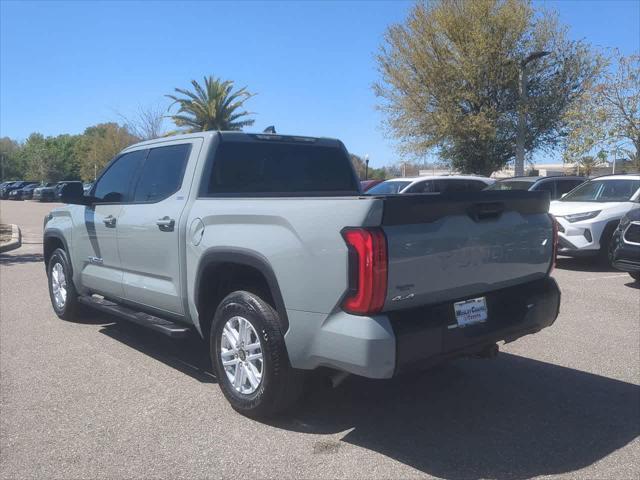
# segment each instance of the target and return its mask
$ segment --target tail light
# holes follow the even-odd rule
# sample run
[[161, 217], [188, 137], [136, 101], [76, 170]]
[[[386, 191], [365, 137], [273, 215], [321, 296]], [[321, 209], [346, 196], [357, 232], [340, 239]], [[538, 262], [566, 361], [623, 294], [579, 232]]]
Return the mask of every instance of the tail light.
[[557, 253], [558, 249], [558, 230], [559, 224], [555, 217], [551, 214], [549, 214], [552, 224], [552, 258], [551, 265], [549, 271], [549, 275], [556, 266]]
[[349, 291], [342, 304], [342, 308], [347, 312], [360, 315], [368, 315], [380, 312], [384, 304], [387, 290], [387, 249], [386, 238], [382, 230], [378, 228], [350, 228], [342, 230], [342, 234], [349, 250]]

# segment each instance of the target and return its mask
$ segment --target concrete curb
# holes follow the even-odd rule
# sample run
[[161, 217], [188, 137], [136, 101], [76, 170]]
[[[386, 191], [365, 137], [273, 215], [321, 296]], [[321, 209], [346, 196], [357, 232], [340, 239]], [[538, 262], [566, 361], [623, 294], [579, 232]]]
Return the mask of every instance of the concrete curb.
[[21, 246], [21, 233], [20, 228], [16, 225], [12, 223], [12, 234], [11, 239], [7, 242], [0, 244], [0, 253], [4, 253], [18, 248]]

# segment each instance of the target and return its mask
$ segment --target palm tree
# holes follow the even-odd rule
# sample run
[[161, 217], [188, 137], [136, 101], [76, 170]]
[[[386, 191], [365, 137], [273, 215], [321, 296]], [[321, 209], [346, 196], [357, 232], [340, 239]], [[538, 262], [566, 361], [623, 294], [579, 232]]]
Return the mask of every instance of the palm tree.
[[254, 123], [254, 119], [245, 119], [252, 113], [242, 110], [244, 102], [255, 95], [248, 92], [245, 87], [233, 92], [233, 81], [228, 80], [224, 81], [212, 76], [204, 77], [204, 86], [200, 85], [196, 80], [192, 80], [193, 91], [178, 88], [174, 90], [183, 96], [165, 95], [174, 101], [169, 108], [178, 103], [179, 108], [175, 115], [170, 116], [178, 127], [185, 127], [180, 133], [188, 133], [212, 130], [239, 130]]

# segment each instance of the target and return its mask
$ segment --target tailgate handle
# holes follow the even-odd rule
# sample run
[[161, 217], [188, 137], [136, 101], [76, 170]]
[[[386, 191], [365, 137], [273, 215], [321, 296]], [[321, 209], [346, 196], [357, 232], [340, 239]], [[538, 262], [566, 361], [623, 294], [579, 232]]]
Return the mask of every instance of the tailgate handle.
[[493, 202], [491, 203], [477, 203], [473, 205], [469, 208], [469, 216], [476, 221], [491, 219], [499, 217], [504, 211], [505, 207], [503, 202]]

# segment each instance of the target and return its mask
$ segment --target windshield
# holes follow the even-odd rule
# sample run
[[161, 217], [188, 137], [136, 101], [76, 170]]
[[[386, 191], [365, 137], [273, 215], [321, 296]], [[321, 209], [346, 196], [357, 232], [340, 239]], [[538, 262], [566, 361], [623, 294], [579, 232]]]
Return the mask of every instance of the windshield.
[[640, 187], [640, 180], [626, 179], [606, 179], [601, 180], [591, 180], [581, 185], [562, 198], [561, 201], [588, 202], [609, 202], [628, 201], [637, 192]]
[[376, 195], [385, 194], [397, 194], [403, 189], [411, 183], [410, 181], [386, 181], [381, 183], [366, 191], [366, 194]]
[[528, 190], [532, 186], [534, 182], [530, 181], [520, 180], [509, 180], [507, 181], [499, 181], [488, 187], [484, 190]]

